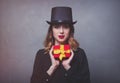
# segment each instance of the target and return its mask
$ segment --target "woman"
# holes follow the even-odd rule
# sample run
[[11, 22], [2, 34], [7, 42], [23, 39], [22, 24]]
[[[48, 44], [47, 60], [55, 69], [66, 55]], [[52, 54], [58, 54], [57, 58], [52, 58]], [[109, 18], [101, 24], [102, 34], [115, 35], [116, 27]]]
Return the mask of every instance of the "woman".
[[[73, 22], [72, 17], [72, 11], [70, 7], [54, 7], [53, 9], [52, 7], [51, 22], [47, 21], [48, 24], [50, 24], [50, 26], [48, 30], [48, 34], [47, 35], [44, 43], [45, 47], [45, 48], [38, 51], [36, 55], [33, 71], [33, 73], [31, 79], [31, 83], [90, 83], [90, 77], [88, 65], [87, 59], [85, 53], [83, 49], [79, 48], [79, 44], [74, 38], [74, 26], [73, 26], [76, 22], [77, 21]], [[62, 45], [60, 44], [65, 45], [67, 44], [70, 45], [70, 50], [71, 54], [69, 58], [65, 59], [64, 59], [61, 61], [57, 59], [54, 58], [53, 53], [53, 46], [58, 45]]]

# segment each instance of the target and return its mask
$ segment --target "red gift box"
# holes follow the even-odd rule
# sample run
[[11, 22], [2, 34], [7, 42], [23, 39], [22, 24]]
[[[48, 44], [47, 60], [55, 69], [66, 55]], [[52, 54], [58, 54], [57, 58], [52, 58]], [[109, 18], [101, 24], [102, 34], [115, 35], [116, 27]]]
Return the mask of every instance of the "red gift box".
[[70, 49], [70, 45], [55, 45], [53, 48], [53, 55], [55, 59], [63, 60], [61, 59], [65, 58], [69, 58], [71, 54]]

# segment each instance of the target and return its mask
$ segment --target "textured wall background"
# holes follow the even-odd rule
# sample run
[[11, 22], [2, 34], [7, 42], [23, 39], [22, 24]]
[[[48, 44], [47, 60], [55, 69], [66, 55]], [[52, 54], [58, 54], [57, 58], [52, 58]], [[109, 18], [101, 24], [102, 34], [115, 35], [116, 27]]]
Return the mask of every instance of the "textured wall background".
[[51, 8], [55, 6], [69, 6], [73, 8], [73, 14], [74, 20], [75, 20], [79, 21], [75, 25], [75, 38], [79, 41], [81, 46], [85, 51], [87, 55], [89, 63], [92, 83], [120, 83], [120, 46], [119, 41], [120, 43], [120, 36], [119, 38], [120, 32], [120, 0], [0, 0], [0, 83], [29, 83], [32, 72], [35, 55], [38, 49], [43, 48], [43, 42], [46, 35], [48, 24], [44, 21], [49, 20], [50, 20]]

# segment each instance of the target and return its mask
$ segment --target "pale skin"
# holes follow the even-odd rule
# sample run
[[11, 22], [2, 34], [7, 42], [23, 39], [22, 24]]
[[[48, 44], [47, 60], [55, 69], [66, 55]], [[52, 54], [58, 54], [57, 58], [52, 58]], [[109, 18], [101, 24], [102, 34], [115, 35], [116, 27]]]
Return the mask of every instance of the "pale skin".
[[[53, 35], [53, 36], [55, 40], [55, 45], [58, 45], [66, 43], [67, 40], [69, 36], [70, 30], [69, 26], [64, 24], [58, 24], [60, 25], [56, 25], [52, 27]], [[53, 55], [52, 53], [53, 49], [53, 47], [52, 47], [49, 52], [51, 61], [51, 65], [49, 69], [47, 71], [48, 75], [50, 75], [51, 76], [60, 64], [59, 60], [56, 60]], [[71, 68], [70, 63], [74, 55], [73, 51], [71, 49], [71, 56], [67, 59], [62, 61], [62, 64], [64, 68], [66, 71], [70, 69]], [[59, 35], [63, 35], [65, 37], [61, 39], [62, 38], [59, 38]]]

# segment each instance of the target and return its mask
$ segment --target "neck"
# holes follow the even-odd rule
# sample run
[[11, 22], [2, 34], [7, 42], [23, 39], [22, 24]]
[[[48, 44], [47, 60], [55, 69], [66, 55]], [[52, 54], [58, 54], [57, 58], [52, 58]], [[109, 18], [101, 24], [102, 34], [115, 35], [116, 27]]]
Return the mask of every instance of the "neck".
[[61, 45], [69, 44], [66, 42], [55, 42], [54, 46], [55, 45], [60, 45], [63, 44]]

